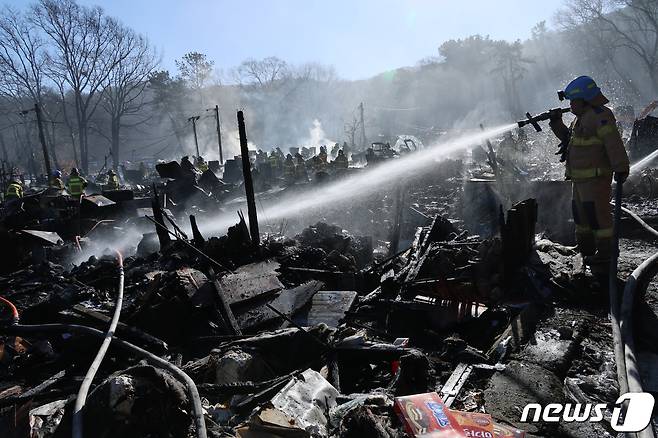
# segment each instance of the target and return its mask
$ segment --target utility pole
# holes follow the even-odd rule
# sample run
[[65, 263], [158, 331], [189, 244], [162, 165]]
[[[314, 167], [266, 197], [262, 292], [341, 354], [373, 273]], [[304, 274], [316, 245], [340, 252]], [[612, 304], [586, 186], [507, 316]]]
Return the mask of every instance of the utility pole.
[[364, 106], [362, 101], [359, 106], [360, 118], [361, 134], [362, 148], [363, 150], [367, 149], [367, 144], [365, 132], [364, 115]]
[[196, 126], [196, 121], [201, 117], [199, 116], [193, 116], [187, 119], [192, 122], [194, 137], [197, 157], [201, 156], [200, 155], [198, 141]]
[[221, 131], [220, 118], [219, 109], [218, 105], [215, 105], [214, 111], [215, 111], [216, 120], [216, 124], [218, 139], [219, 156], [220, 164], [223, 165], [223, 152], [222, 148]]
[[2, 154], [2, 157], [3, 161], [8, 163], [9, 160], [8, 155], [8, 154], [2, 133], [0, 133], [0, 146]]
[[48, 151], [45, 139], [43, 127], [41, 109], [38, 103], [35, 103], [34, 110], [36, 114], [38, 129], [39, 138], [42, 146], [47, 179], [51, 178], [51, 169]]
[[249, 225], [253, 249], [258, 249], [260, 241], [259, 230], [253, 184], [251, 172], [251, 165], [249, 155], [243, 111], [238, 111], [237, 114], [242, 164], [244, 181], [247, 203], [249, 221]]

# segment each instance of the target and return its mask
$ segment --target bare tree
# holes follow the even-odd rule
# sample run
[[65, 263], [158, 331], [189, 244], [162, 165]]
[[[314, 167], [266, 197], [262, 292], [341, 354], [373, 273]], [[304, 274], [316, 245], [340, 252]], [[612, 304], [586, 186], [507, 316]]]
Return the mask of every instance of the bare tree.
[[268, 57], [261, 60], [249, 59], [242, 62], [237, 68], [234, 73], [235, 77], [241, 85], [256, 85], [265, 88], [271, 88], [274, 84], [283, 79], [289, 74], [289, 67], [286, 62], [277, 57]]
[[357, 132], [360, 126], [360, 121], [356, 116], [352, 116], [350, 122], [345, 124], [344, 129], [346, 135], [349, 141], [350, 148], [355, 148], [356, 142], [355, 144]]
[[122, 61], [121, 57], [127, 55], [112, 50], [112, 43], [120, 25], [113, 19], [105, 15], [101, 7], [89, 8], [79, 5], [72, 0], [42, 0], [33, 7], [34, 22], [40, 26], [53, 44], [47, 55], [48, 65], [47, 72], [55, 82], [65, 83], [73, 92], [78, 132], [78, 138], [80, 150], [80, 163], [83, 170], [88, 173], [89, 161], [88, 129], [90, 120], [100, 104], [99, 94], [118, 63]]
[[602, 33], [602, 38], [614, 43], [614, 47], [628, 50], [640, 60], [646, 73], [651, 80], [654, 91], [658, 90], [658, 2], [654, 0], [568, 0], [567, 5], [566, 16], [571, 17], [572, 24], [579, 26], [590, 24], [590, 28]]
[[310, 62], [311, 63], [306, 63], [294, 68], [287, 68], [286, 73], [296, 79], [303, 81], [309, 81], [323, 83], [331, 82], [336, 80], [338, 76], [334, 67], [321, 64], [320, 63]]
[[[154, 51], [145, 38], [130, 29], [119, 25], [115, 30], [112, 50], [117, 52], [119, 61], [113, 69], [108, 77], [102, 92], [102, 104], [110, 117], [110, 135], [113, 164], [114, 169], [118, 168], [120, 153], [120, 134], [123, 123], [125, 117], [141, 113], [145, 103], [145, 89], [154, 70], [158, 64], [158, 60]], [[146, 119], [142, 119], [136, 122], [138, 124]]]
[[[39, 105], [47, 116], [43, 103], [45, 53], [44, 48], [45, 44], [37, 28], [26, 19], [25, 15], [5, 6], [0, 17], [0, 69], [2, 73], [0, 77], [0, 93], [13, 102], [17, 110], [29, 107], [35, 103]], [[54, 153], [55, 162], [57, 163], [57, 157]], [[54, 149], [50, 152], [55, 153]]]
[[26, 20], [22, 14], [15, 11], [5, 6], [0, 17], [0, 67], [3, 71], [3, 79], [0, 83], [0, 90], [7, 96], [14, 98], [19, 96], [31, 98], [34, 102], [41, 103], [41, 99], [44, 79], [45, 54], [44, 49], [45, 44], [38, 31], [33, 25]]

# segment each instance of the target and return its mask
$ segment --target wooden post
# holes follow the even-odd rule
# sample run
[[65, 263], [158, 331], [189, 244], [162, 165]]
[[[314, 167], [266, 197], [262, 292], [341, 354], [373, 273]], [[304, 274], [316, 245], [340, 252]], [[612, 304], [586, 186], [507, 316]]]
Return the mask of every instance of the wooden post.
[[219, 109], [218, 105], [215, 105], [214, 111], [215, 111], [216, 120], [216, 124], [218, 139], [219, 156], [220, 164], [224, 165], [223, 160], [223, 152], [222, 148], [221, 131]]
[[199, 116], [194, 116], [189, 118], [188, 117], [188, 121], [191, 121], [192, 123], [194, 137], [196, 149], [196, 156], [199, 157], [200, 155], [198, 141], [196, 126], [196, 121], [201, 117]]
[[34, 108], [36, 115], [38, 130], [39, 137], [42, 147], [44, 158], [45, 167], [47, 180], [49, 180], [51, 176], [51, 169], [48, 151], [45, 139], [43, 127], [42, 120], [41, 110], [38, 104], [39, 103], [35, 103]]
[[[164, 222], [162, 208], [159, 201], [158, 193], [154, 183], [153, 186], [153, 193], [152, 203], [153, 217], [156, 222], [162, 226], [156, 226], [156, 232], [159, 240], [160, 246], [160, 250], [162, 250], [170, 244], [171, 240], [168, 231]], [[165, 229], [161, 228], [164, 227]]]
[[190, 215], [189, 217], [192, 230], [193, 240], [193, 245], [199, 249], [202, 249], [204, 245], [205, 241], [203, 237], [198, 228], [195, 216], [194, 215]]
[[243, 111], [238, 111], [237, 114], [239, 134], [241, 153], [244, 182], [248, 210], [249, 226], [252, 244], [255, 250], [259, 247], [260, 240], [254, 190], [253, 185], [249, 155]]
[[4, 138], [1, 132], [0, 133], [0, 146], [2, 154], [2, 160], [8, 163], [9, 161], [8, 153], [6, 147], [6, 145], [4, 141]]
[[365, 131], [364, 118], [364, 106], [362, 101], [359, 106], [360, 115], [361, 135], [362, 148], [363, 150], [367, 149], [367, 143]]
[[391, 238], [390, 256], [399, 253], [399, 247], [400, 233], [405, 201], [406, 183], [405, 181], [401, 181], [397, 188], [396, 195], [394, 213], [394, 225]]

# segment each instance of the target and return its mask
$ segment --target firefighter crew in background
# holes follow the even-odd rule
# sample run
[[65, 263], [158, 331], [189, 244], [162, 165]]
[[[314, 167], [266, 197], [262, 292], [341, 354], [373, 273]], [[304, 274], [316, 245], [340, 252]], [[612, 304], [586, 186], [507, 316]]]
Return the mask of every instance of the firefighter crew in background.
[[197, 159], [197, 169], [203, 173], [209, 169], [209, 167], [207, 163], [203, 157], [201, 156], [200, 155]]
[[77, 168], [72, 168], [70, 174], [67, 184], [67, 189], [70, 195], [76, 197], [80, 197], [84, 194], [84, 190], [87, 185], [87, 181], [82, 177], [81, 177]]
[[306, 168], [306, 164], [302, 155], [299, 152], [295, 154], [296, 163], [295, 172], [295, 180], [298, 182], [308, 182], [308, 173]]
[[108, 181], [107, 186], [108, 190], [112, 190], [115, 191], [120, 189], [120, 184], [119, 179], [116, 173], [112, 168], [108, 172]]
[[286, 184], [293, 184], [295, 181], [295, 163], [291, 154], [287, 154], [286, 158], [283, 165], [283, 172], [284, 180]]
[[567, 146], [566, 155], [566, 178], [572, 180], [572, 202], [573, 216], [576, 227], [576, 239], [579, 251], [594, 274], [606, 274], [612, 249], [613, 225], [610, 202], [612, 176], [619, 185], [625, 181], [629, 173], [629, 159], [623, 144], [613, 113], [606, 105], [609, 101], [603, 94], [592, 78], [585, 76], [580, 76], [567, 85], [564, 91], [564, 97], [570, 101], [571, 111], [576, 117], [568, 129], [562, 121], [561, 115], [555, 114], [550, 121], [550, 126], [554, 134]]
[[62, 179], [62, 174], [60, 170], [54, 170], [50, 180], [49, 187], [53, 189], [59, 190], [63, 190], [66, 188], [64, 183]]
[[12, 178], [9, 182], [6, 190], [5, 197], [5, 201], [14, 201], [23, 198], [24, 194], [22, 185], [18, 178]]
[[337, 155], [333, 162], [334, 167], [336, 170], [341, 169], [347, 169], [349, 164], [348, 161], [347, 156], [345, 155], [343, 150], [339, 150]]
[[275, 150], [273, 150], [270, 154], [269, 158], [268, 158], [270, 165], [271, 178], [274, 179], [279, 177], [279, 156]]
[[318, 155], [318, 157], [322, 162], [323, 167], [326, 163], [327, 165], [328, 161], [327, 149], [325, 145], [321, 145], [323, 146], [320, 146], [320, 151]]

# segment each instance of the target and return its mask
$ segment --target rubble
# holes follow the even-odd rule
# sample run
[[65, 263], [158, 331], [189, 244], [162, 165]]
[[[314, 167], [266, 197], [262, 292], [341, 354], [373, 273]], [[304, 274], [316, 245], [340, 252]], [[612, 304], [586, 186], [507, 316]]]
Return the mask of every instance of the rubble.
[[[442, 177], [423, 187], [407, 181], [406, 208], [388, 194], [370, 204], [372, 223], [344, 226], [325, 217], [301, 228], [259, 233], [260, 243], [254, 246], [253, 231], [241, 213], [223, 236], [205, 236], [194, 216], [218, 208], [236, 189], [208, 171], [201, 174], [174, 162], [158, 166], [166, 184], [145, 189], [140, 198], [116, 193], [87, 198], [89, 223], [80, 221], [81, 239], [40, 227], [7, 230], [6, 242], [16, 242], [16, 258], [0, 279], [1, 295], [19, 308], [20, 325], [60, 324], [61, 332], [38, 331], [12, 336], [8, 308], [0, 306], [0, 428], [19, 436], [57, 437], [70, 434], [73, 400], [98, 341], [72, 326], [106, 330], [116, 295], [117, 276], [114, 258], [102, 250], [86, 255], [94, 243], [108, 247], [127, 229], [139, 224], [125, 261], [125, 298], [115, 338], [95, 380], [84, 411], [85, 433], [90, 435], [199, 437], [200, 429], [194, 413], [196, 387], [208, 436], [259, 437], [392, 437], [415, 436], [448, 426], [459, 436], [590, 435], [576, 425], [555, 427], [518, 421], [525, 403], [574, 402], [610, 402], [618, 391], [609, 331], [599, 302], [577, 310], [572, 305], [596, 297], [597, 288], [576, 250], [547, 227], [541, 201], [521, 198], [505, 208], [497, 200], [491, 216], [465, 217], [462, 204], [476, 184], [460, 181], [464, 165], [441, 167]], [[176, 368], [172, 371], [125, 347], [128, 342]], [[386, 228], [377, 235], [357, 233], [370, 226]], [[644, 351], [641, 361], [653, 361], [657, 352]], [[610, 432], [607, 424], [595, 425], [601, 437]], [[651, 246], [627, 240], [647, 253]], [[434, 194], [455, 197], [444, 202]], [[130, 210], [130, 220], [118, 214]]]

